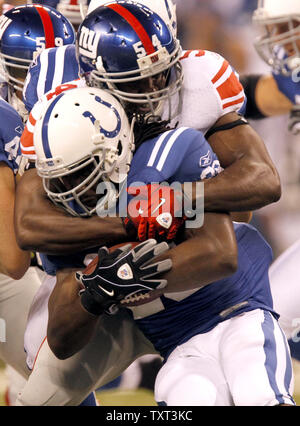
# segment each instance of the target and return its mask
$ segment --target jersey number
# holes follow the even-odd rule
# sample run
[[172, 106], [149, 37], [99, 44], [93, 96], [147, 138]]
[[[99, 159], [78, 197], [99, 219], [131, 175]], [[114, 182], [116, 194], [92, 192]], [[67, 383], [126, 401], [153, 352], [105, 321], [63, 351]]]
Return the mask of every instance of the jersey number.
[[[36, 37], [36, 50], [39, 54], [44, 48], [45, 50], [46, 45], [45, 41], [45, 37]], [[55, 46], [58, 47], [63, 46], [64, 43], [62, 38], [60, 37], [55, 37]]]
[[[144, 57], [147, 56], [147, 53], [143, 45], [142, 41], [140, 41], [132, 45], [136, 53], [138, 58]], [[152, 43], [154, 47], [158, 50], [162, 48], [160, 41], [155, 33], [152, 37]]]

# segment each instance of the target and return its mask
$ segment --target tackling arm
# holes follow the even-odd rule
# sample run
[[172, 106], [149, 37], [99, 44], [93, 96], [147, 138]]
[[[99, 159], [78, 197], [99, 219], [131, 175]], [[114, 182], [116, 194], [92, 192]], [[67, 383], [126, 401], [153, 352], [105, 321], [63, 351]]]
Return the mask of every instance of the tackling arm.
[[[225, 131], [219, 131], [215, 133], [208, 139], [212, 148], [217, 155], [224, 170], [224, 171], [212, 179], [204, 181], [204, 206], [206, 211], [226, 211], [233, 212], [255, 210], [271, 203], [278, 201], [281, 195], [281, 186], [278, 173], [272, 161], [260, 136], [254, 131], [250, 125], [241, 125]], [[234, 122], [240, 118], [236, 113], [229, 113], [221, 118], [214, 127], [218, 127], [228, 123]], [[197, 196], [195, 191], [192, 199], [195, 201]]]
[[97, 324], [101, 317], [95, 316], [87, 312], [82, 306], [80, 301], [79, 292], [82, 288], [81, 284], [75, 279], [75, 271], [65, 270], [57, 273], [57, 283], [50, 297], [48, 307], [49, 314], [47, 336], [49, 345], [54, 354], [60, 359], [66, 359], [79, 351], [87, 344], [92, 337]]
[[232, 222], [229, 215], [218, 213], [205, 213], [204, 218], [204, 224], [201, 228], [193, 229], [187, 229], [185, 232], [186, 240], [163, 255], [158, 260], [169, 258], [172, 260], [172, 269], [163, 276], [169, 282], [164, 292], [169, 293], [199, 289], [211, 283], [231, 275], [235, 273], [237, 269], [237, 245]]
[[100, 218], [96, 216], [86, 219], [69, 216], [47, 199], [40, 177], [37, 174], [35, 168], [25, 172], [20, 181], [17, 190], [15, 216], [16, 237], [19, 245], [22, 249], [36, 251], [48, 254], [66, 254], [75, 253], [84, 249], [94, 247], [105, 244], [112, 244], [130, 240], [122, 224], [121, 219], [108, 217]]
[[[168, 259], [172, 260], [173, 268], [161, 276], [169, 282], [163, 291], [170, 293], [190, 290], [202, 287], [234, 273], [237, 267], [237, 245], [231, 220], [227, 214], [206, 213], [204, 227], [187, 232], [187, 240], [157, 258], [156, 261], [162, 261]], [[75, 278], [74, 272], [58, 276], [56, 287], [52, 293], [49, 302], [49, 316], [47, 336], [50, 348], [58, 358], [65, 359], [71, 356], [84, 347], [93, 335], [96, 326], [101, 317], [89, 314], [82, 306], [78, 294], [82, 287]]]

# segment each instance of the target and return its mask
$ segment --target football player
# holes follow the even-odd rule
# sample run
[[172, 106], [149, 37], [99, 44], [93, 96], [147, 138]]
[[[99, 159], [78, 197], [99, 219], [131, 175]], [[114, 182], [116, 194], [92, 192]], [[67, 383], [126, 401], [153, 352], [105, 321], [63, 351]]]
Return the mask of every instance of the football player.
[[52, 8], [39, 5], [24, 5], [11, 9], [0, 17], [0, 47], [1, 77], [6, 83], [2, 84], [1, 91], [1, 96], [7, 100], [19, 113], [25, 122], [29, 114], [23, 104], [22, 93], [25, 79], [30, 63], [37, 58], [38, 54], [44, 49], [48, 49], [57, 46], [63, 46], [73, 44], [75, 40], [75, 34], [71, 23], [62, 15]]
[[[43, 343], [35, 362], [35, 357], [46, 333], [48, 300], [56, 281], [55, 273], [57, 273], [57, 285], [58, 289], [66, 268], [82, 267], [84, 258], [88, 261], [95, 249], [91, 248], [74, 256], [42, 256], [44, 268], [50, 276], [43, 284], [33, 303], [25, 338], [29, 367], [34, 366], [31, 378], [20, 398], [21, 405], [66, 404], [78, 404], [86, 395], [90, 391], [112, 379], [119, 374], [138, 356], [148, 353], [156, 353], [151, 343], [144, 338], [124, 311], [109, 319], [105, 318], [97, 326], [96, 337], [89, 345], [73, 357], [69, 364], [57, 359], [49, 350], [47, 338]], [[60, 123], [54, 120], [55, 140], [60, 142], [63, 128], [68, 129], [66, 135], [70, 135], [67, 122], [77, 122], [80, 127], [76, 129], [78, 150], [73, 150], [75, 156], [81, 155], [81, 149], [92, 149], [81, 143], [82, 134], [79, 130], [85, 128], [84, 133], [93, 131], [94, 127], [89, 123], [103, 123], [101, 127], [101, 138], [91, 136], [94, 143], [99, 142], [99, 149], [107, 151], [107, 162], [98, 163], [97, 170], [110, 170], [110, 178], [115, 182], [120, 181], [114, 167], [120, 169], [122, 162], [127, 168], [132, 154], [129, 148], [132, 144], [129, 139], [130, 129], [121, 107], [111, 95], [104, 93], [98, 89], [81, 88], [63, 92], [50, 103], [54, 107], [62, 99], [71, 100], [62, 109], [70, 112], [68, 121], [61, 113], [55, 113], [56, 119], [61, 118]], [[218, 236], [219, 243], [212, 246], [209, 256], [206, 250], [204, 254], [201, 248], [192, 251], [199, 261], [194, 262], [190, 279], [194, 279], [200, 264], [202, 265], [202, 283], [209, 283], [213, 277], [226, 275], [233, 271], [235, 259], [235, 240], [232, 234], [231, 220], [225, 215], [217, 215], [218, 220], [207, 219], [207, 227], [199, 232], [210, 242]], [[74, 214], [92, 214], [96, 210], [89, 211], [90, 199], [85, 207], [82, 200], [87, 194], [89, 199], [91, 185], [96, 183], [98, 177], [94, 172], [86, 174], [85, 169], [89, 172], [92, 160], [88, 157], [86, 162], [72, 169], [76, 171], [80, 182], [78, 194], [70, 187], [68, 193], [55, 195], [55, 188], [50, 185], [49, 190], [52, 194], [51, 199], [63, 205]], [[205, 172], [206, 176], [217, 173], [217, 168], [213, 167], [214, 155], [206, 150], [203, 160], [198, 166], [198, 173]], [[181, 250], [176, 256], [175, 261], [178, 266], [178, 271], [174, 278], [176, 287], [182, 285], [184, 272], [183, 263], [188, 259], [184, 255], [185, 248], [183, 243]], [[118, 242], [118, 230], [109, 228], [90, 247]], [[60, 371], [59, 376], [54, 375], [49, 383], [44, 387], [45, 376], [52, 371]], [[103, 355], [102, 360], [99, 364], [100, 345], [104, 349], [108, 359]], [[104, 217], [103, 227], [108, 227], [109, 221], [117, 218]], [[44, 390], [37, 393], [32, 393], [32, 387], [42, 386]], [[169, 143], [165, 139], [166, 153], [172, 139], [175, 143], [178, 138], [172, 137]], [[213, 269], [207, 265], [208, 255], [214, 263]], [[198, 139], [191, 138], [190, 152]], [[74, 365], [79, 382], [74, 383]], [[83, 222], [81, 226], [89, 225], [91, 218]], [[75, 199], [80, 207], [73, 211]], [[179, 136], [186, 129], [184, 128], [174, 134]], [[45, 354], [48, 360], [44, 365], [43, 359]], [[209, 146], [205, 143], [202, 147], [204, 151]], [[107, 120], [108, 106], [111, 116]], [[226, 250], [223, 254], [223, 242], [226, 246]], [[58, 176], [57, 184], [62, 181]], [[182, 136], [177, 143], [182, 143]], [[73, 350], [70, 343], [68, 350]], [[63, 150], [65, 145], [60, 144]], [[85, 180], [81, 181], [84, 174]], [[89, 99], [87, 104], [86, 95]]]
[[[22, 99], [22, 93], [25, 77], [30, 63], [40, 52], [44, 48], [50, 48], [56, 46], [68, 45], [75, 42], [75, 34], [71, 23], [59, 13], [50, 7], [25, 5], [11, 9], [0, 17], [0, 51], [2, 87], [1, 93], [16, 110], [18, 110], [24, 121], [27, 115]], [[13, 280], [3, 276], [1, 311], [1, 318], [7, 322], [9, 343], [2, 343], [3, 351], [3, 357], [1, 351], [1, 356], [8, 365], [16, 366], [16, 371], [9, 369], [9, 379], [8, 400], [13, 404], [23, 378], [27, 378], [30, 372], [24, 363], [23, 338], [29, 307], [38, 287], [40, 280], [34, 268], [30, 268], [22, 280], [13, 287]], [[15, 166], [16, 174], [21, 154], [19, 147], [19, 138], [24, 128], [19, 121], [19, 115], [3, 101], [1, 108], [2, 120], [0, 124], [3, 144], [3, 150]], [[14, 311], [8, 300], [18, 305], [20, 310], [18, 322], [11, 318]], [[14, 198], [6, 196], [2, 198], [11, 202], [10, 214], [13, 215], [14, 205]], [[12, 256], [4, 257], [3, 263], [13, 261]], [[2, 212], [7, 212], [9, 220], [9, 209], [3, 207]], [[11, 233], [11, 228], [7, 226], [6, 231]], [[20, 262], [20, 271], [24, 263]], [[8, 223], [3, 220], [3, 225]], [[30, 252], [25, 254], [30, 257]], [[19, 158], [16, 164], [15, 158]], [[3, 179], [3, 183], [9, 181]], [[15, 127], [12, 126], [15, 120]], [[9, 135], [12, 139], [8, 140]]]
[[[114, 218], [104, 218], [100, 219], [96, 217], [90, 219], [85, 223], [85, 227], [82, 226], [82, 219], [65, 217], [65, 215], [56, 209], [51, 209], [51, 205], [47, 200], [43, 199], [43, 190], [39, 178], [36, 179], [34, 170], [29, 171], [25, 175], [19, 188], [19, 203], [16, 210], [17, 217], [16, 218], [18, 231], [18, 240], [22, 246], [27, 248], [35, 246], [41, 252], [63, 254], [97, 245], [102, 242], [113, 241], [119, 242], [128, 240], [128, 236], [122, 224], [121, 220]], [[216, 57], [216, 62], [210, 70], [215, 78], [216, 83], [220, 83], [220, 87], [219, 91], [208, 78], [203, 78], [211, 90], [209, 92], [212, 96], [212, 103], [215, 109], [211, 115], [207, 116], [206, 111], [203, 115], [202, 127], [209, 126], [209, 121], [213, 125], [214, 120], [224, 113], [227, 117], [228, 108], [239, 108], [243, 94], [239, 97], [241, 90], [234, 73], [232, 73], [230, 66], [221, 58], [217, 55], [207, 53], [210, 60]], [[233, 87], [237, 89], [237, 105], [233, 99], [233, 105], [226, 104], [226, 96], [224, 99], [224, 111], [221, 96], [226, 95], [226, 91], [222, 93], [223, 84], [231, 86], [232, 81], [234, 81]], [[38, 72], [31, 76], [26, 92], [29, 93], [29, 87], [34, 88], [31, 93], [36, 94], [36, 87], [45, 87], [45, 79], [39, 78]], [[75, 83], [68, 78], [64, 80], [65, 73], [61, 80], [65, 84], [54, 90], [46, 95], [50, 99], [59, 94], [66, 89], [74, 87]], [[236, 128], [230, 129], [225, 125], [224, 132], [218, 133], [217, 139], [222, 138], [229, 132], [231, 142], [233, 134], [238, 138], [245, 137], [244, 132]], [[78, 77], [78, 62], [72, 61], [70, 55], [64, 67], [64, 73], [68, 69], [74, 76], [75, 82]], [[200, 60], [204, 58], [206, 53], [198, 52], [187, 52], [184, 59]], [[261, 159], [265, 157], [266, 163], [270, 165], [268, 156], [260, 140], [258, 144]], [[48, 51], [45, 51], [40, 57], [40, 63], [47, 64], [52, 64], [48, 59]], [[35, 206], [39, 206], [36, 210], [37, 215], [34, 229], [30, 229], [34, 214], [34, 210]], [[47, 76], [51, 77], [55, 74], [54, 69], [50, 67]], [[27, 154], [34, 154], [34, 150], [28, 144], [27, 149]], [[31, 199], [37, 195], [39, 198], [39, 204], [42, 200], [42, 206]], [[34, 125], [35, 120], [39, 114], [35, 117], [32, 113], [32, 120], [30, 120], [29, 125]], [[221, 190], [214, 194], [219, 200], [223, 194]], [[262, 163], [250, 161], [257, 172], [256, 167]], [[256, 138], [250, 129], [249, 141]], [[29, 211], [28, 206], [30, 206], [30, 219], [26, 221], [26, 215]], [[210, 202], [213, 203], [213, 194], [215, 190], [211, 188], [211, 197]], [[241, 151], [235, 153], [239, 158], [243, 158]], [[231, 164], [230, 156], [225, 159]], [[255, 196], [261, 197], [261, 193], [256, 193]], [[255, 175], [249, 175], [248, 179], [251, 179]], [[45, 355], [46, 351], [42, 351], [41, 356]], [[210, 139], [214, 139], [216, 135], [212, 135]], [[46, 341], [43, 347], [44, 349], [48, 343]], [[159, 23], [164, 28], [164, 22]], [[253, 150], [256, 144], [254, 142], [252, 146]], [[130, 4], [131, 8], [138, 7]], [[244, 128], [243, 124], [237, 127]], [[260, 185], [264, 180], [259, 180]], [[60, 50], [58, 47], [56, 56]], [[50, 227], [51, 228], [51, 236], [49, 232]], [[36, 69], [40, 66], [38, 63]], [[221, 75], [224, 69], [225, 73]], [[25, 99], [29, 97], [25, 95]], [[47, 226], [51, 223], [51, 227]], [[176, 66], [177, 69], [181, 67]], [[230, 186], [232, 189], [232, 182]]]
[[255, 45], [258, 52], [265, 62], [272, 67], [272, 75], [260, 75], [244, 77], [242, 81], [246, 91], [248, 101], [247, 108], [248, 115], [252, 118], [261, 118], [275, 115], [286, 114], [291, 114], [289, 128], [293, 133], [297, 134], [299, 125], [300, 81], [299, 77], [300, 57], [300, 6], [298, 0], [288, 0], [285, 2], [278, 0], [259, 0], [257, 9], [254, 13], [253, 18], [254, 23], [261, 29], [262, 34], [256, 41]]
[[[169, 265], [160, 261], [153, 266], [139, 258], [139, 253], [150, 250], [152, 239], [139, 246], [140, 252], [133, 252], [130, 245], [109, 253], [103, 246], [99, 251], [95, 269], [65, 275], [56, 285], [49, 300], [48, 343], [56, 355], [63, 360], [70, 357], [74, 364], [74, 355], [93, 346], [101, 319], [117, 305], [130, 306], [137, 324], [165, 360], [164, 365], [158, 376], [156, 386], [156, 401], [168, 405], [295, 405], [292, 396], [292, 369], [286, 340], [277, 322], [278, 315], [273, 310], [268, 278], [268, 270], [272, 257], [271, 249], [258, 232], [249, 225], [235, 223], [234, 228], [238, 246], [238, 263], [236, 272], [214, 282], [204, 280], [206, 268], [215, 269], [206, 239], [184, 240], [166, 254], [173, 260], [173, 269], [168, 271]], [[100, 214], [107, 203], [122, 198], [117, 189], [107, 186], [104, 196], [97, 201], [96, 187], [103, 182], [122, 183], [131, 157], [130, 144], [123, 140], [124, 129], [123, 125], [124, 115], [111, 96], [101, 90], [88, 88], [66, 91], [50, 103], [36, 124], [34, 137], [37, 157], [37, 169], [49, 198], [70, 213], [80, 215]], [[184, 183], [197, 180], [199, 175], [206, 179], [219, 162], [200, 131], [185, 127], [179, 127], [168, 131], [141, 144], [132, 159], [127, 181], [128, 188], [134, 188], [138, 181], [150, 186], [153, 182]], [[150, 288], [163, 291], [149, 300], [145, 299]], [[223, 215], [210, 213], [211, 219], [221, 228], [220, 221]], [[75, 267], [79, 259], [65, 259], [66, 267]], [[158, 271], [165, 273], [162, 278], [168, 280], [168, 286], [164, 288]], [[65, 129], [64, 144], [60, 144], [61, 129]], [[243, 373], [237, 366], [248, 365]], [[118, 139], [123, 149], [116, 150]], [[277, 353], [277, 363], [273, 362], [274, 353]], [[104, 113], [110, 109], [110, 120]], [[98, 359], [103, 357], [102, 353], [97, 352]], [[30, 323], [27, 332], [32, 335]], [[207, 221], [200, 233], [205, 232]], [[129, 202], [129, 215], [132, 202], [133, 198]], [[73, 105], [73, 115], [69, 113]]]
[[20, 115], [4, 100], [0, 98], [0, 165], [1, 221], [1, 231], [2, 241], [0, 253], [0, 317], [1, 325], [0, 348], [0, 359], [12, 368], [9, 380], [9, 390], [7, 394], [10, 404], [14, 404], [21, 381], [23, 386], [29, 374], [24, 351], [24, 335], [28, 312], [34, 296], [40, 285], [40, 280], [35, 268], [30, 267], [30, 253], [20, 249], [16, 241], [14, 225], [14, 216], [15, 194], [17, 182], [16, 176], [18, 172], [21, 159], [21, 154], [19, 142], [23, 129], [23, 125]]
[[[188, 51], [180, 55], [180, 45], [158, 15], [132, 2], [117, 2], [97, 9], [87, 15], [78, 32], [77, 45], [80, 64], [90, 84], [95, 85], [101, 84], [105, 81], [115, 95], [122, 98], [129, 110], [138, 106], [152, 110], [165, 106], [165, 115], [176, 113], [182, 103], [181, 113], [170, 122], [171, 128], [178, 122], [180, 126], [188, 125], [206, 133], [226, 172], [215, 179], [205, 182], [205, 210], [210, 211], [243, 211], [254, 209], [275, 201], [280, 197], [280, 183], [278, 174], [261, 139], [248, 124], [238, 114], [244, 103], [244, 93], [236, 75], [226, 60], [216, 53], [200, 51]], [[50, 211], [48, 205], [37, 202], [38, 192], [30, 187], [38, 185], [33, 171], [24, 177], [24, 184], [20, 188], [20, 204], [17, 210], [18, 241], [23, 248], [35, 248], [47, 239], [54, 251], [60, 250], [58, 242], [49, 241], [47, 228], [41, 239], [42, 222], [47, 223], [43, 213], [49, 218]], [[54, 60], [50, 61], [48, 50], [44, 51], [39, 57], [48, 70], [49, 82], [44, 79], [38, 69], [41, 65], [35, 64], [33, 73], [30, 69], [28, 75], [28, 83], [24, 92], [25, 103], [29, 111], [47, 89], [52, 89], [45, 95], [46, 99], [78, 85], [78, 64], [75, 54], [75, 48], [70, 46], [70, 54], [64, 64], [64, 72], [61, 76], [62, 85], [56, 88], [57, 82], [49, 77], [55, 75]], [[34, 150], [32, 139], [34, 124], [43, 106], [37, 104], [31, 112], [22, 140], [22, 153], [34, 160]], [[69, 241], [76, 242], [82, 243], [81, 233], [76, 232], [75, 228], [54, 219], [55, 213], [53, 210], [53, 220], [57, 226], [75, 235], [66, 235]], [[120, 72], [122, 91], [113, 85], [109, 67], [114, 67], [112, 51], [119, 60], [115, 65]], [[138, 19], [147, 30], [137, 33], [133, 27], [134, 19]], [[31, 226], [31, 221], [25, 219], [30, 210], [30, 219], [36, 216], [36, 220], [41, 222], [41, 227]], [[108, 36], [111, 28], [115, 29], [121, 42], [114, 45], [115, 37]], [[145, 86], [140, 94], [129, 92], [128, 84], [131, 90], [139, 86], [140, 82]], [[89, 239], [99, 238], [99, 227], [89, 233]], [[71, 245], [67, 247], [64, 242], [61, 246], [61, 252], [72, 249]], [[61, 50], [56, 48], [57, 63], [65, 56], [58, 54]], [[98, 59], [99, 70], [94, 69], [96, 60], [91, 59], [94, 54]], [[143, 41], [152, 53], [147, 56]], [[156, 75], [159, 69], [158, 78], [141, 78], [146, 76]], [[124, 239], [121, 228], [117, 227], [120, 237]], [[108, 69], [104, 72], [101, 64], [101, 60]], [[132, 39], [131, 44], [123, 40]], [[88, 34], [95, 35], [90, 40]], [[99, 38], [100, 30], [104, 37]], [[35, 211], [32, 206], [39, 206]], [[39, 251], [45, 249], [40, 246]]]

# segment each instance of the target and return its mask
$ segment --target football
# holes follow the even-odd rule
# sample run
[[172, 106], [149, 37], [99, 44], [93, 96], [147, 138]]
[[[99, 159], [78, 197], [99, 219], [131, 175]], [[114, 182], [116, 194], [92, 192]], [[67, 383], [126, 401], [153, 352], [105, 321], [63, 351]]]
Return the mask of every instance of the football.
[[[123, 307], [133, 307], [142, 305], [150, 302], [160, 297], [163, 293], [163, 289], [156, 289], [158, 290], [153, 290], [148, 293], [144, 294], [136, 294], [121, 300], [120, 303]], [[98, 262], [98, 254], [88, 265], [83, 272], [83, 274], [91, 274], [95, 269]], [[109, 252], [111, 253], [117, 249], [131, 243], [132, 249], [142, 242], [134, 242], [128, 242], [120, 243], [109, 248]]]

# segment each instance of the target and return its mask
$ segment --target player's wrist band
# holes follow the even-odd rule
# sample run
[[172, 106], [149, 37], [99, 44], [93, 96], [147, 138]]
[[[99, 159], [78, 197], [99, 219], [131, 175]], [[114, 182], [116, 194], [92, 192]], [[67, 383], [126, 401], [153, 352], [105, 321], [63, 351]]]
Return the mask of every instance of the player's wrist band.
[[207, 140], [214, 134], [218, 132], [223, 131], [230, 130], [236, 127], [243, 125], [249, 125], [248, 121], [245, 118], [241, 117], [241, 118], [232, 122], [216, 127], [209, 129], [205, 135], [205, 137]]

